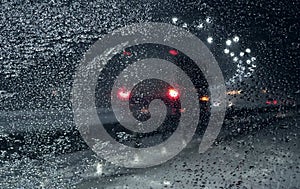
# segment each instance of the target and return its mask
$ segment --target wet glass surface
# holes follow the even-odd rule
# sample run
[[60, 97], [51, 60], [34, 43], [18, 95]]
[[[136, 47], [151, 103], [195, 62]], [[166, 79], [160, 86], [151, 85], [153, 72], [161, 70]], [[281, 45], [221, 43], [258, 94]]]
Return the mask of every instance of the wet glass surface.
[[[0, 188], [176, 188], [279, 188], [296, 189], [300, 187], [299, 114], [300, 75], [299, 58], [299, 21], [300, 3], [296, 1], [246, 1], [240, 2], [224, 1], [110, 1], [54, 1], [34, 3], [29, 1], [1, 2], [0, 7]], [[115, 54], [107, 68], [98, 78], [100, 82], [95, 105], [106, 128], [121, 143], [139, 149], [143, 149], [169, 139], [176, 130], [180, 118], [189, 112], [189, 108], [182, 105], [180, 99], [194, 92], [199, 100], [200, 115], [191, 119], [200, 121], [194, 136], [190, 142], [183, 141], [185, 148], [170, 160], [152, 167], [140, 168], [127, 168], [115, 165], [105, 158], [98, 156], [94, 149], [85, 141], [82, 133], [77, 128], [72, 101], [72, 90], [75, 74], [79, 68], [84, 56], [96, 41], [103, 38], [107, 34], [132, 23], [158, 22], [176, 26], [189, 32], [201, 40], [214, 57], [223, 75], [226, 89], [226, 98], [213, 101], [211, 95], [216, 92], [209, 87], [200, 72], [195, 67], [195, 63], [180, 49], [153, 44], [122, 49]], [[157, 58], [166, 60], [180, 67], [193, 78], [194, 88], [182, 87], [183, 79], [177, 75], [177, 70], [169, 70], [171, 74], [167, 75], [176, 85], [164, 84], [153, 87], [158, 81], [140, 82], [133, 91], [126, 88], [126, 74], [120, 83], [124, 86], [114, 94], [113, 82], [128, 65], [147, 58]], [[227, 108], [221, 131], [208, 150], [199, 154], [199, 147], [212, 110], [223, 105]], [[146, 134], [135, 132], [127, 132], [128, 128], [119, 123], [133, 123], [122, 110], [124, 103], [134, 112], [134, 117], [143, 123], [153, 116], [151, 124], [164, 122], [164, 112], [169, 116], [161, 130]], [[156, 104], [158, 108], [151, 105], [152, 100], [162, 99], [165, 104]], [[160, 154], [168, 154], [168, 149], [162, 148]], [[137, 75], [132, 72], [127, 77], [133, 77]], [[119, 104], [121, 109], [113, 109]], [[138, 28], [142, 31], [146, 28]]]

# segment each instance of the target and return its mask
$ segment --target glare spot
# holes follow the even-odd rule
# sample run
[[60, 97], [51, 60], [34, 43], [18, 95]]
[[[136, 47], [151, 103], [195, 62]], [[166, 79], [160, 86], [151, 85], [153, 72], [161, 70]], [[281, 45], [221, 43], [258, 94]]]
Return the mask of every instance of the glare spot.
[[244, 52], [240, 52], [240, 56], [243, 57], [245, 53]]
[[233, 60], [235, 62], [239, 61], [238, 60], [238, 57], [234, 57]]
[[200, 101], [208, 102], [209, 101], [209, 97], [207, 96], [202, 96], [200, 99]]
[[226, 43], [227, 46], [229, 46], [233, 43], [232, 42], [231, 40], [227, 40]]
[[234, 52], [231, 52], [230, 55], [232, 57], [235, 55]]
[[102, 175], [103, 171], [103, 165], [101, 163], [97, 163], [96, 168], [96, 174], [98, 175]]
[[213, 42], [213, 38], [212, 37], [208, 37], [207, 40], [207, 42], [211, 44]]
[[177, 90], [173, 89], [169, 89], [168, 95], [170, 96], [168, 97], [174, 98], [178, 98], [179, 96], [179, 92]]
[[174, 24], [177, 23], [178, 19], [177, 17], [173, 17], [172, 20], [172, 21]]
[[206, 20], [207, 23], [211, 23], [212, 21], [210, 17], [207, 17]]
[[134, 156], [134, 162], [139, 162], [140, 160], [139, 156], [136, 154]]
[[215, 102], [214, 101], [213, 106], [216, 107], [220, 106], [221, 103], [219, 102]]
[[251, 76], [251, 74], [252, 73], [248, 72], [243, 76], [246, 78]]
[[162, 147], [161, 152], [162, 154], [166, 154], [167, 152], [166, 148], [164, 147]]
[[251, 53], [251, 51], [248, 47], [245, 51], [248, 53]]
[[197, 27], [197, 28], [202, 29], [204, 26], [203, 22], [202, 24], [201, 22]]
[[120, 89], [119, 90], [117, 95], [119, 99], [124, 100], [128, 100], [128, 99], [130, 95], [130, 91], [126, 91], [126, 90], [122, 88]]
[[171, 182], [166, 180], [164, 180], [163, 183], [165, 185], [171, 185]]
[[234, 42], [238, 42], [239, 41], [239, 37], [237, 36], [236, 35], [233, 39]]
[[227, 54], [229, 54], [230, 50], [226, 48], [225, 50], [224, 48], [224, 53]]

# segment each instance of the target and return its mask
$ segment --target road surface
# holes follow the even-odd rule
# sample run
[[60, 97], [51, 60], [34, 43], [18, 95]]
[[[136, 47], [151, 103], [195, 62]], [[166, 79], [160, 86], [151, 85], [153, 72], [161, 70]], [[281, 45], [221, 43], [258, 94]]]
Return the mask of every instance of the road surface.
[[[300, 171], [299, 167], [300, 155], [299, 140], [300, 128], [300, 118], [298, 114], [294, 116], [272, 122], [262, 123], [252, 123], [252, 129], [255, 124], [262, 129], [253, 129], [238, 135], [234, 135], [230, 137], [222, 137], [213, 147], [203, 154], [197, 154], [197, 141], [194, 142], [173, 159], [164, 164], [155, 167], [142, 169], [128, 169], [116, 167], [96, 158], [91, 150], [86, 150], [63, 155], [56, 156], [49, 154], [37, 159], [24, 158], [19, 160], [2, 161], [0, 169], [0, 188], [31, 188], [137, 188], [213, 188], [276, 188], [299, 189], [300, 185]], [[232, 126], [236, 124], [234, 120], [225, 124]]]

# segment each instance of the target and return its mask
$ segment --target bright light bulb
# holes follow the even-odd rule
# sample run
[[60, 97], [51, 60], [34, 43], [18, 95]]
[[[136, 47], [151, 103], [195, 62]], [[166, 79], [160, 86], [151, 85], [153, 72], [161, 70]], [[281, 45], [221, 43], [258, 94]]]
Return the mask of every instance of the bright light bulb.
[[175, 24], [178, 20], [178, 18], [177, 17], [173, 17], [172, 20], [173, 23]]
[[226, 43], [227, 46], [229, 46], [233, 43], [232, 42], [231, 40], [227, 40]]
[[207, 41], [210, 45], [213, 41], [213, 38], [212, 37], [208, 37], [207, 40]]
[[169, 89], [168, 94], [170, 97], [174, 98], [178, 98], [179, 96], [179, 92], [177, 90], [173, 89]]
[[209, 16], [207, 19], [206, 17], [206, 22], [209, 23], [211, 23], [211, 18]]
[[204, 24], [202, 23], [198, 25], [197, 28], [202, 29], [204, 26]]
[[234, 42], [238, 42], [239, 41], [239, 37], [237, 36], [236, 35], [233, 39]]

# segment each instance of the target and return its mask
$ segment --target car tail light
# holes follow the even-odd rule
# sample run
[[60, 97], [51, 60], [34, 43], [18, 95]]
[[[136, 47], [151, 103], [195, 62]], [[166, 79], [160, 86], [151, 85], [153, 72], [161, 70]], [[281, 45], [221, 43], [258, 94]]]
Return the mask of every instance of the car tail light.
[[173, 88], [172, 88], [168, 90], [168, 96], [173, 99], [178, 99], [179, 98], [179, 94], [178, 90], [177, 90]]
[[272, 102], [268, 100], [267, 99], [266, 104], [270, 105]]
[[278, 104], [278, 101], [276, 100], [268, 100], [267, 99], [266, 104], [271, 105], [271, 104], [276, 105]]
[[128, 100], [130, 95], [130, 91], [128, 91], [122, 88], [122, 89], [119, 90], [117, 94], [118, 98], [122, 100]]
[[169, 50], [169, 53], [174, 56], [178, 55], [178, 51], [174, 49], [170, 49], [172, 50]]
[[127, 51], [123, 51], [123, 55], [128, 56], [132, 55], [131, 54], [131, 52]]

